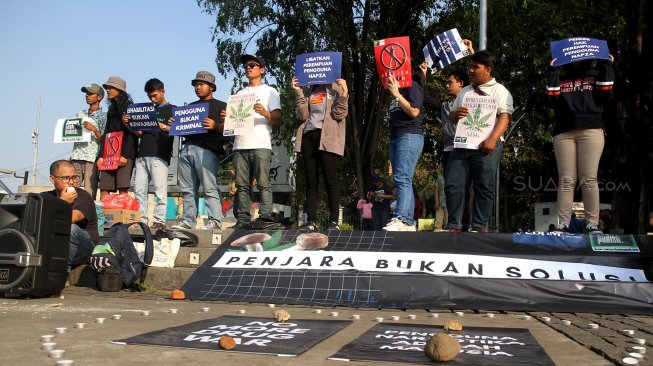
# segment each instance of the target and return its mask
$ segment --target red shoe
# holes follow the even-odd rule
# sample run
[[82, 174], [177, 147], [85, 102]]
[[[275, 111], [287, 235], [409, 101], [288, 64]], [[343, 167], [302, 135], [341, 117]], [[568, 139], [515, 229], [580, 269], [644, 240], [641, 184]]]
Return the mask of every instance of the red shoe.
[[452, 233], [455, 233], [463, 231], [460, 229], [450, 228], [448, 231]]

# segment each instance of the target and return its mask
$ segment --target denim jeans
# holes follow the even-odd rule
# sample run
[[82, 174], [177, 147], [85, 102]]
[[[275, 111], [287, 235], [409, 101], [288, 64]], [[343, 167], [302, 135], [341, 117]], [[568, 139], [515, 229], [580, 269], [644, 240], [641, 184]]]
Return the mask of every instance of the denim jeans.
[[494, 202], [496, 185], [496, 174], [503, 147], [503, 142], [497, 142], [496, 147], [492, 153], [488, 155], [479, 150], [464, 149], [460, 148], [454, 149], [450, 156], [445, 173], [445, 189], [447, 206], [449, 217], [447, 228], [452, 229], [462, 229], [462, 217], [466, 203], [466, 188], [471, 178], [474, 191], [471, 228], [486, 228], [488, 223]]
[[71, 225], [69, 249], [67, 265], [67, 269], [69, 272], [74, 264], [82, 264], [82, 261], [75, 263], [80, 257], [89, 256], [91, 255], [95, 245], [87, 231], [83, 230], [76, 223]]
[[251, 205], [250, 188], [253, 179], [256, 179], [257, 187], [260, 193], [259, 217], [264, 218], [268, 218], [272, 210], [273, 199], [271, 184], [269, 178], [269, 174], [271, 159], [271, 150], [267, 149], [246, 149], [233, 151], [233, 161], [235, 172], [235, 184], [237, 188], [234, 205], [234, 214], [239, 222], [247, 222], [251, 221]]
[[141, 221], [148, 225], [148, 189], [150, 180], [154, 187], [155, 196], [157, 200], [154, 207], [153, 214], [153, 222], [165, 224], [167, 201], [167, 188], [168, 166], [167, 162], [159, 157], [154, 156], [152, 157], [141, 157], [137, 158], [135, 163], [134, 186], [135, 197], [140, 205], [139, 210], [141, 214]]
[[415, 206], [412, 185], [412, 181], [416, 165], [422, 151], [424, 142], [424, 136], [420, 134], [414, 134], [406, 133], [390, 141], [390, 158], [393, 171], [393, 178], [395, 186], [397, 189], [397, 207], [393, 216], [401, 218], [402, 222], [409, 225], [415, 225], [414, 216], [414, 210]]
[[181, 151], [178, 159], [178, 166], [179, 186], [183, 193], [182, 201], [183, 205], [183, 222], [194, 228], [196, 225], [199, 198], [198, 191], [199, 185], [202, 185], [205, 197], [208, 216], [209, 220], [221, 222], [222, 218], [221, 197], [218, 187], [216, 178], [219, 162], [218, 157], [210, 150], [193, 145], [186, 144]]

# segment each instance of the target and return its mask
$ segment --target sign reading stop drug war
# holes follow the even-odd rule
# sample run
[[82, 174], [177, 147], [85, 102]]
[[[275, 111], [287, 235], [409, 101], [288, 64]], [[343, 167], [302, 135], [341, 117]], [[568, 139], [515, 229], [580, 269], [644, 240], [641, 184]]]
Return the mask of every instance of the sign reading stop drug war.
[[378, 74], [383, 86], [387, 86], [388, 76], [394, 75], [399, 84], [399, 88], [403, 88], [412, 86], [412, 76], [409, 36], [397, 37], [374, 41], [374, 50]]
[[150, 103], [138, 103], [134, 104], [130, 104], [127, 109], [127, 113], [131, 118], [129, 122], [129, 128], [133, 131], [159, 131], [160, 129], [158, 123], [156, 110], [154, 104]]
[[317, 52], [315, 53], [302, 54], [297, 56], [295, 66], [295, 74], [300, 85], [331, 84], [340, 78], [342, 58], [342, 53], [338, 52]]
[[200, 103], [196, 104], [192, 104], [187, 106], [175, 107], [172, 110], [173, 121], [169, 135], [177, 136], [178, 135], [189, 135], [206, 133], [207, 129], [203, 125], [203, 120], [208, 117], [208, 113], [209, 107], [208, 103]]
[[438, 35], [427, 44], [423, 49], [425, 60], [429, 68], [434, 72], [441, 70], [456, 61], [470, 54], [463, 42], [456, 28], [455, 28]]
[[122, 144], [123, 138], [123, 131], [119, 131], [117, 132], [111, 132], [106, 134], [104, 144], [103, 152], [102, 157], [104, 161], [102, 165], [98, 165], [98, 170], [114, 170], [118, 169], [118, 166], [121, 155]]
[[54, 143], [88, 142], [91, 141], [91, 131], [83, 127], [83, 122], [90, 122], [90, 119], [86, 118], [78, 117], [79, 118], [58, 119], [54, 131]]

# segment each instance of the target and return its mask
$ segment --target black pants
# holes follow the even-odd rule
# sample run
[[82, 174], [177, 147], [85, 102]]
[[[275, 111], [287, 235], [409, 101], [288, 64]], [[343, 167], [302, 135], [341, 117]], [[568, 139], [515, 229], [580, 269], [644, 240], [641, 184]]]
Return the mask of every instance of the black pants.
[[312, 130], [302, 135], [302, 142], [301, 151], [303, 155], [306, 181], [306, 204], [307, 220], [314, 223], [317, 219], [317, 199], [319, 176], [321, 170], [325, 183], [330, 213], [330, 221], [337, 222], [339, 217], [340, 188], [338, 180], [337, 164], [340, 158], [339, 155], [319, 150], [321, 130]]

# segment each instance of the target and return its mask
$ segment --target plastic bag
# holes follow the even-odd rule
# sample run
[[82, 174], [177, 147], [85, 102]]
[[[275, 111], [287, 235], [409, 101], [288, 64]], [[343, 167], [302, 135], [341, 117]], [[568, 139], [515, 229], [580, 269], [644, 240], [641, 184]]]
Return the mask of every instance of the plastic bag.
[[106, 197], [101, 201], [105, 209], [121, 209], [138, 210], [140, 205], [136, 199], [127, 194], [114, 194]]

